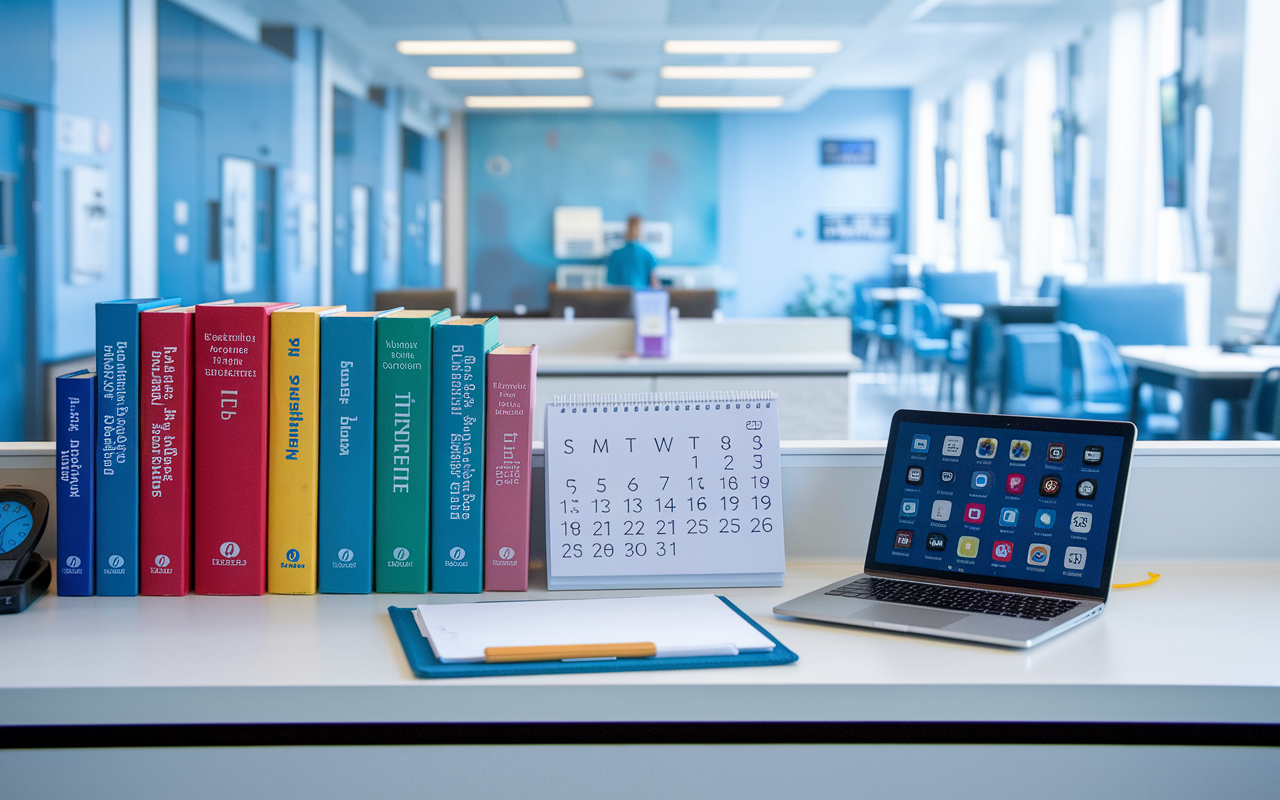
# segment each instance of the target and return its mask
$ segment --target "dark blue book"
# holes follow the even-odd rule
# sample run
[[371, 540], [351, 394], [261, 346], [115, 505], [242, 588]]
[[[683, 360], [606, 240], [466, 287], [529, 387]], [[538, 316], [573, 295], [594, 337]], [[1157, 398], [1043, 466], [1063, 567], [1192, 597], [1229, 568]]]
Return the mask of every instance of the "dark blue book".
[[433, 331], [432, 357], [431, 586], [433, 593], [480, 593], [483, 588], [483, 522], [485, 386], [486, 354], [498, 345], [498, 318], [486, 319], [455, 318], [441, 323]]
[[99, 392], [96, 461], [96, 540], [95, 547], [96, 589], [98, 595], [135, 596], [139, 589], [139, 501], [140, 481], [139, 464], [139, 311], [181, 304], [180, 298], [147, 298], [96, 303], [96, 351]]
[[373, 591], [374, 501], [375, 380], [377, 361], [376, 319], [399, 309], [374, 312], [343, 312], [320, 318], [319, 474], [318, 479], [318, 591], [322, 593], [369, 593]]
[[56, 390], [57, 530], [57, 594], [61, 596], [90, 596], [94, 594], [95, 497], [96, 417], [97, 382], [95, 373], [89, 370], [80, 370], [56, 378]]

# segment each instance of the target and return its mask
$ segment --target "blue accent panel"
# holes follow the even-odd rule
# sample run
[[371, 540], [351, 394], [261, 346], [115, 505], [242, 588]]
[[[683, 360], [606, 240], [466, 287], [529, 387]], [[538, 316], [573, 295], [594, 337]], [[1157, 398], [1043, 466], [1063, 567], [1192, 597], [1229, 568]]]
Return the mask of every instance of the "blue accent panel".
[[97, 385], [96, 374], [86, 369], [56, 378], [57, 514], [57, 592], [59, 596], [89, 596], [94, 594], [96, 433], [96, 413]]
[[[198, 114], [187, 109], [162, 103], [158, 109], [158, 134], [161, 145], [158, 155], [158, 173], [161, 177], [158, 185], [159, 289], [162, 294], [201, 298], [201, 269], [208, 249], [206, 223], [202, 217], [208, 215], [202, 194], [200, 161], [202, 120]], [[174, 209], [180, 203], [186, 203], [187, 220], [181, 225]], [[187, 252], [182, 252], [178, 244], [178, 236], [186, 236]]]
[[[383, 110], [371, 102], [334, 89], [333, 229], [333, 303], [346, 305], [350, 311], [368, 310], [373, 308], [372, 282], [381, 252], [373, 244], [379, 237], [379, 225], [382, 196], [382, 136]], [[363, 274], [352, 274], [352, 225], [351, 192], [356, 185], [369, 187], [367, 271]]]
[[51, 47], [53, 28], [53, 0], [0, 0], [0, 95], [19, 102], [49, 105], [52, 101], [53, 77], [53, 63]]
[[160, 44], [157, 54], [158, 84], [158, 97], [160, 101], [196, 109], [202, 106], [200, 98], [200, 44], [202, 23], [199, 17], [186, 10], [168, 2], [159, 2], [157, 6], [157, 27]]
[[0, 243], [0, 441], [18, 441], [24, 439], [24, 396], [27, 338], [27, 258], [29, 246], [27, 204], [25, 200], [31, 184], [26, 178], [26, 120], [24, 114], [0, 107], [0, 204], [13, 203], [15, 208], [0, 211], [7, 218], [12, 218], [13, 225], [10, 230], [0, 232], [7, 240]]
[[180, 298], [103, 301], [96, 308], [97, 372], [99, 377], [98, 436], [95, 470], [97, 474], [96, 540], [97, 590], [99, 595], [134, 596], [138, 593], [139, 571], [139, 478], [138, 429], [139, 379], [140, 360], [138, 355], [139, 311], [180, 304]]
[[1094, 285], [1064, 286], [1060, 297], [1059, 320], [1075, 324], [1083, 329], [1101, 332], [1116, 346], [1157, 344], [1166, 345], [1183, 345], [1187, 344], [1185, 290], [1181, 284], [1110, 284]]
[[[368, 593], [373, 590], [374, 502], [374, 416], [376, 361], [376, 316], [328, 316], [321, 319], [319, 463], [318, 588], [321, 593]], [[340, 560], [339, 553], [348, 548], [353, 554], [347, 561]]]
[[439, 137], [425, 136], [405, 128], [403, 132], [404, 162], [402, 176], [402, 277], [404, 286], [427, 287], [440, 287], [442, 283], [442, 265], [438, 258], [432, 263], [430, 246], [433, 236], [438, 240], [442, 232], [432, 230], [430, 211], [433, 203], [439, 204], [442, 200], [442, 153]]
[[[471, 292], [479, 292], [483, 309], [503, 309], [522, 303], [533, 309], [547, 308], [547, 284], [554, 279], [552, 209], [561, 205], [602, 207], [605, 220], [624, 220], [632, 213], [673, 224], [673, 253], [670, 263], [684, 265], [714, 264], [718, 262], [719, 117], [709, 114], [531, 114], [472, 114], [468, 119], [468, 284]], [[486, 160], [501, 155], [510, 165], [509, 174], [486, 169]]]
[[[831, 91], [801, 112], [770, 114], [738, 113], [721, 116], [720, 175], [722, 265], [737, 272], [737, 294], [727, 311], [745, 316], [778, 316], [803, 287], [806, 272], [825, 284], [830, 273], [854, 280], [888, 274], [890, 256], [906, 251], [908, 239], [908, 182], [910, 91], [901, 89]], [[894, 237], [886, 242], [819, 241], [815, 227], [819, 212], [853, 211], [895, 214]], [[820, 142], [824, 139], [875, 140], [877, 164], [868, 166], [821, 166]]]

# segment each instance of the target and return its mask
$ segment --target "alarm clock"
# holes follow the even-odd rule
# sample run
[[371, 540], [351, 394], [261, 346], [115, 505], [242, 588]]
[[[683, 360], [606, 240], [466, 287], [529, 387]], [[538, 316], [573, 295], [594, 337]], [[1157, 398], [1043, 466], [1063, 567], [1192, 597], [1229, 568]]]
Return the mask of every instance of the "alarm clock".
[[19, 580], [45, 529], [48, 518], [49, 504], [44, 495], [33, 490], [6, 487], [0, 490], [0, 582]]

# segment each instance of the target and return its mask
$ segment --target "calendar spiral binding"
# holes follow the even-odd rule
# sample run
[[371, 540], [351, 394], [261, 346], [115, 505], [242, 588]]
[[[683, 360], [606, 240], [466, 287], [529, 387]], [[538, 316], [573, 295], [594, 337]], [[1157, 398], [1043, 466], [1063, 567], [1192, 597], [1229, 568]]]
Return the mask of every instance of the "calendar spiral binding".
[[618, 406], [638, 404], [696, 404], [738, 402], [777, 402], [778, 397], [775, 391], [712, 391], [706, 392], [631, 393], [553, 395], [548, 406]]

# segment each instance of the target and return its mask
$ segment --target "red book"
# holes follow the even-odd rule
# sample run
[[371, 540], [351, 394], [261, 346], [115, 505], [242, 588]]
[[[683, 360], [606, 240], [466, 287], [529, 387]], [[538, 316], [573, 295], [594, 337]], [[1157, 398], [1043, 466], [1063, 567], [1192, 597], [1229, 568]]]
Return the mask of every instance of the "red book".
[[535, 404], [537, 345], [526, 347], [498, 346], [487, 355], [486, 372], [487, 385], [485, 435], [486, 439], [484, 509], [484, 590], [489, 591], [528, 591], [533, 415]]
[[191, 434], [192, 362], [191, 355], [194, 306], [143, 311], [139, 317], [139, 410], [140, 494], [139, 505], [140, 595], [186, 595], [190, 590], [191, 556]]
[[194, 539], [195, 591], [202, 594], [259, 595], [265, 593], [270, 315], [276, 310], [296, 306], [291, 303], [246, 303], [233, 305], [203, 304], [196, 306], [194, 328]]

